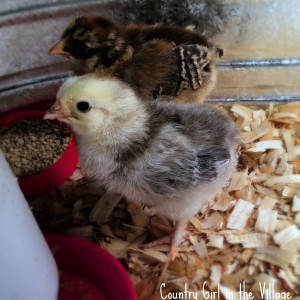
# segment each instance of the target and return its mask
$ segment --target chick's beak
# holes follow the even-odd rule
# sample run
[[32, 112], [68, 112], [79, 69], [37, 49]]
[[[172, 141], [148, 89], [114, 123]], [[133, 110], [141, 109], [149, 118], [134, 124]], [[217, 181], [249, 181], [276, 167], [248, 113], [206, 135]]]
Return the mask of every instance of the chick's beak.
[[55, 54], [60, 55], [67, 57], [71, 56], [70, 55], [69, 53], [63, 50], [64, 46], [64, 42], [62, 41], [60, 41], [58, 42], [51, 47], [48, 52], [49, 55]]
[[55, 104], [45, 113], [44, 118], [45, 119], [53, 120], [55, 119], [68, 123], [68, 114], [64, 113], [61, 106], [57, 104]]

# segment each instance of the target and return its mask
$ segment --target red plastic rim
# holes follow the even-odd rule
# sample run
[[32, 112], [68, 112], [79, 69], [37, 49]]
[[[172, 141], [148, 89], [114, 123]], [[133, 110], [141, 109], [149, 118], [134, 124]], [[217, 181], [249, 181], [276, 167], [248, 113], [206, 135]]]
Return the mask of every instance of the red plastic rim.
[[60, 287], [58, 300], [71, 300], [75, 299], [98, 300], [137, 300], [136, 294], [132, 283], [126, 271], [120, 263], [113, 256], [103, 249], [96, 245], [82, 239], [69, 236], [46, 234], [45, 238], [53, 254], [60, 272]]
[[[75, 170], [78, 163], [78, 155], [75, 140], [70, 130], [70, 141], [68, 146], [66, 150], [62, 156], [52, 165], [44, 170], [36, 174], [29, 176], [20, 178], [18, 181], [20, 187], [23, 193], [27, 199], [31, 199], [48, 193], [52, 190], [60, 186], [72, 175]], [[44, 111], [23, 111], [9, 114], [0, 120], [0, 127], [6, 127], [19, 120], [25, 119], [36, 118], [42, 118], [45, 113]]]

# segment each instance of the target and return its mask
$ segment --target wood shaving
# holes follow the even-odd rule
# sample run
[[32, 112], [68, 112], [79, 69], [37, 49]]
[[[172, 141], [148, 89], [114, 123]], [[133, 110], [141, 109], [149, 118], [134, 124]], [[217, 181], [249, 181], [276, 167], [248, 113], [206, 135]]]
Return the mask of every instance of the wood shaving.
[[[271, 103], [267, 106], [234, 104], [231, 108], [226, 107], [241, 130], [244, 142], [241, 147], [238, 168], [230, 182], [209, 206], [206, 210], [192, 218], [186, 229], [185, 237], [179, 248], [179, 257], [171, 263], [168, 257], [169, 245], [142, 250], [139, 246], [164, 235], [154, 224], [159, 223], [172, 228], [172, 222], [162, 217], [156, 216], [152, 208], [133, 205], [115, 195], [108, 195], [96, 185], [77, 175], [72, 178], [60, 188], [48, 196], [36, 199], [30, 204], [41, 227], [48, 232], [67, 233], [86, 238], [98, 244], [118, 258], [127, 269], [136, 288], [139, 300], [163, 299], [160, 293], [161, 283], [165, 284], [163, 292], [164, 297], [169, 293], [184, 292], [186, 287], [188, 291], [197, 293], [197, 299], [251, 299], [241, 297], [241, 288], [253, 295], [255, 299], [281, 299], [289, 293], [293, 299], [300, 299], [300, 199], [300, 101], [276, 106]], [[107, 197], [114, 201], [101, 201]], [[275, 298], [274, 293], [280, 293], [280, 297]]]
[[207, 246], [212, 247], [218, 248], [221, 249], [224, 247], [224, 236], [216, 234], [211, 234], [208, 239], [209, 239], [209, 243], [208, 241]]
[[263, 141], [255, 143], [252, 148], [247, 149], [248, 152], [264, 152], [269, 149], [283, 149], [282, 146], [282, 141], [280, 140], [266, 140], [268, 141]]
[[295, 240], [299, 240], [300, 236], [300, 231], [295, 224], [292, 225], [278, 232], [274, 235], [273, 236], [274, 242], [280, 246], [281, 248], [285, 248], [284, 246], [289, 243]]
[[299, 199], [298, 195], [295, 194], [293, 198], [293, 202], [292, 209], [293, 212], [299, 212], [300, 210], [300, 197]]
[[273, 234], [273, 233], [275, 229], [278, 215], [278, 212], [274, 210], [274, 211], [268, 208], [259, 207], [258, 212], [257, 219], [255, 225], [255, 231], [260, 232], [271, 234]]
[[230, 215], [227, 224], [227, 228], [234, 229], [244, 229], [244, 228], [249, 217], [254, 207], [255, 206], [248, 201], [241, 199], [240, 198], [234, 208], [233, 212]]
[[241, 244], [245, 248], [255, 248], [264, 246], [268, 244], [270, 239], [269, 235], [261, 233], [248, 233], [239, 235], [235, 233], [233, 234], [226, 235], [226, 239], [228, 243], [233, 244]]

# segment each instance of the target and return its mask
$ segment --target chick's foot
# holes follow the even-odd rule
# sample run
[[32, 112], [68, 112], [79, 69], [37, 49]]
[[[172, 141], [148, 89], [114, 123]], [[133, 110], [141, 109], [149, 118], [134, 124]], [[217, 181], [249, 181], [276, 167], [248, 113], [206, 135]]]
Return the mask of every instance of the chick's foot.
[[166, 233], [167, 235], [152, 242], [141, 245], [141, 249], [146, 249], [153, 248], [153, 247], [165, 244], [170, 244], [170, 247], [169, 254], [172, 261], [178, 256], [178, 246], [182, 240], [184, 228], [186, 223], [182, 221], [177, 223], [174, 229], [172, 229], [164, 225], [160, 224], [156, 224], [155, 226], [160, 230]]

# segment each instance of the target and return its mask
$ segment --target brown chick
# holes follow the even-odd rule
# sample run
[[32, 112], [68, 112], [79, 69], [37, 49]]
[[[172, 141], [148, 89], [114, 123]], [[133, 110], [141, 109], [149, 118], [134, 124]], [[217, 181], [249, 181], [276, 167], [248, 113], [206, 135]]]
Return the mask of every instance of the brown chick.
[[144, 98], [155, 98], [159, 96], [175, 96], [177, 101], [186, 102], [203, 102], [213, 88], [216, 81], [216, 70], [214, 61], [217, 55], [221, 57], [223, 53], [222, 49], [216, 48], [202, 35], [195, 31], [176, 26], [154, 25], [134, 25], [120, 26], [110, 20], [100, 17], [85, 16], [77, 19], [68, 25], [62, 34], [60, 41], [49, 50], [49, 54], [57, 54], [65, 56], [78, 63], [83, 67], [85, 73], [96, 73], [102, 75], [113, 75], [133, 87], [137, 93]]
[[192, 216], [197, 213], [227, 184], [237, 163], [236, 150], [240, 142], [238, 129], [230, 119], [218, 109], [208, 105], [181, 104], [164, 101], [146, 101], [137, 96], [131, 88], [117, 79], [109, 77], [100, 77], [86, 76], [70, 78], [59, 89], [56, 102], [48, 112], [45, 117], [49, 119], [56, 119], [70, 124], [74, 132], [82, 168], [87, 177], [96, 179], [111, 192], [121, 194], [128, 200], [138, 204], [152, 206], [159, 215], [165, 216], [177, 223], [171, 235], [147, 246], [151, 246], [167, 242], [171, 243], [170, 255], [174, 259], [176, 255], [176, 248], [181, 242], [185, 225]]

